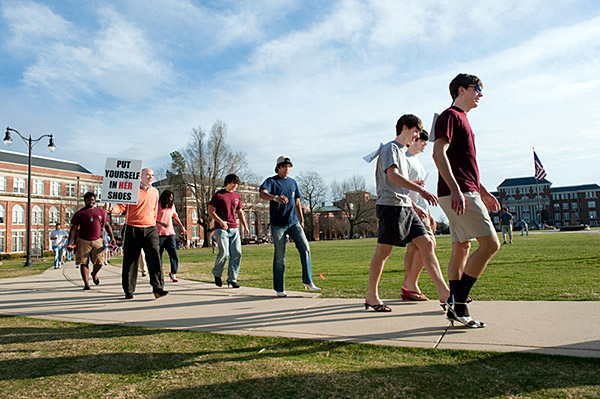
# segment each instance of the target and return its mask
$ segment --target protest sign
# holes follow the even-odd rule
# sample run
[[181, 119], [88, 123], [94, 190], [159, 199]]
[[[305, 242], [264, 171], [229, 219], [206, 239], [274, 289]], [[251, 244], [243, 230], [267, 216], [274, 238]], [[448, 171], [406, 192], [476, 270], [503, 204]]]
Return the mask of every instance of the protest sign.
[[141, 174], [142, 160], [133, 160], [118, 158], [107, 158], [105, 166], [101, 201], [117, 204], [137, 204], [138, 200]]

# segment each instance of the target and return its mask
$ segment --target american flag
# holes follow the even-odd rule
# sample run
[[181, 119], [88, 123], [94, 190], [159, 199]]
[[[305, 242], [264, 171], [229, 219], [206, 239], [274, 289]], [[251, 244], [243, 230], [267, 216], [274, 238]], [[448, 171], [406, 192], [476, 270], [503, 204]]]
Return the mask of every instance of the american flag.
[[546, 177], [546, 173], [542, 164], [534, 150], [534, 155], [535, 175], [535, 179], [538, 180], [542, 180]]

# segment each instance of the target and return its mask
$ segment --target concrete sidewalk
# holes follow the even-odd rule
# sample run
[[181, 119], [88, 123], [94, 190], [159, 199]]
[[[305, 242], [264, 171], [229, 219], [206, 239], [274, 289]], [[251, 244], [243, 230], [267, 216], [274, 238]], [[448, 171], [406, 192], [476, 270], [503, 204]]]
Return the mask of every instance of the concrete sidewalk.
[[242, 287], [238, 289], [218, 288], [212, 284], [182, 280], [177, 283], [167, 281], [165, 287], [171, 294], [155, 301], [147, 277], [138, 279], [137, 291], [133, 300], [125, 300], [121, 287], [121, 269], [110, 266], [103, 268], [99, 275], [102, 284], [84, 292], [79, 272], [71, 261], [61, 269], [49, 269], [39, 276], [0, 280], [0, 313], [4, 315], [17, 315], [47, 319], [100, 324], [114, 324], [244, 335], [288, 337], [398, 346], [449, 349], [486, 350], [504, 352], [526, 352], [600, 358], [600, 302], [527, 302], [517, 301], [487, 302], [475, 301], [470, 306], [472, 313], [486, 322], [487, 328], [474, 330], [462, 326], [450, 327], [437, 303], [433, 301], [416, 303], [393, 300], [386, 301], [394, 310], [389, 313], [365, 311], [362, 299], [323, 299], [318, 294], [289, 291], [295, 286], [301, 287], [300, 281], [288, 280], [288, 298], [277, 298], [273, 290]]

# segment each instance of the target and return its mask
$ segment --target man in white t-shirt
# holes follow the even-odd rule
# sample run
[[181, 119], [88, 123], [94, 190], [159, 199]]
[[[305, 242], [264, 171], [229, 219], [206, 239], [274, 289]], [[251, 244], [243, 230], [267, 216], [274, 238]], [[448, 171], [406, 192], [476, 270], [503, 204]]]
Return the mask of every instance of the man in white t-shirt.
[[66, 239], [68, 235], [67, 235], [66, 231], [61, 228], [61, 224], [57, 223], [54, 230], [50, 233], [50, 239], [52, 244], [52, 248], [54, 255], [54, 269], [60, 269], [62, 266], [62, 257]]

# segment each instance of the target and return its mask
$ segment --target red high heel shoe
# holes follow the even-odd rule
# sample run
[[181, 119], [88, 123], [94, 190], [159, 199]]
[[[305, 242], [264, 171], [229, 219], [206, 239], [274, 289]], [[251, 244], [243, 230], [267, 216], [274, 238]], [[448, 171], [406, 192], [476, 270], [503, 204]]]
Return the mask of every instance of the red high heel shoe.
[[428, 301], [429, 299], [422, 293], [414, 291], [409, 290], [403, 286], [401, 296], [404, 301]]

